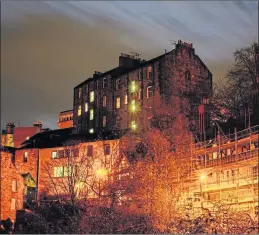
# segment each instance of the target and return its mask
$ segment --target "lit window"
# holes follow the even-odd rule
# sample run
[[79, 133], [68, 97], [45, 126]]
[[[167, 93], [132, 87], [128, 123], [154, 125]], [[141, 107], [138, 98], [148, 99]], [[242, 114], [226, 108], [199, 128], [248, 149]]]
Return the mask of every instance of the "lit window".
[[103, 127], [107, 127], [106, 126], [107, 119], [106, 116], [103, 116]]
[[103, 96], [103, 107], [106, 107], [107, 103], [107, 97], [105, 96]]
[[11, 201], [11, 210], [15, 210], [16, 208], [16, 199], [12, 198]]
[[104, 155], [110, 155], [110, 145], [109, 144], [105, 144], [104, 147]]
[[18, 181], [14, 180], [12, 182], [12, 192], [17, 192], [17, 182]]
[[106, 88], [107, 86], [107, 78], [103, 78], [103, 88]]
[[131, 128], [132, 130], [136, 130], [137, 129], [137, 125], [135, 121], [132, 121], [131, 124]]
[[131, 111], [134, 112], [136, 111], [136, 102], [137, 101], [133, 100], [131, 102]]
[[119, 109], [120, 107], [120, 97], [117, 97], [116, 100], [116, 109]]
[[131, 81], [130, 87], [130, 91], [133, 93], [137, 91], [137, 86], [135, 81]]
[[78, 108], [78, 116], [81, 116], [81, 105], [79, 105]]
[[28, 152], [24, 152], [23, 158], [23, 162], [28, 162]]
[[94, 133], [94, 129], [92, 127], [89, 131], [89, 133], [93, 134]]
[[116, 82], [116, 90], [119, 90], [120, 88], [120, 79], [116, 79], [115, 84]]
[[154, 97], [153, 96], [153, 88], [154, 87], [150, 86], [148, 87], [147, 88], [147, 99]]
[[61, 165], [60, 167], [54, 167], [54, 177], [63, 177], [64, 175], [64, 169]]
[[94, 119], [94, 109], [91, 109], [90, 111], [90, 115], [89, 119], [92, 120]]
[[91, 91], [90, 94], [90, 101], [91, 103], [94, 102], [94, 91]]
[[52, 159], [57, 158], [57, 151], [53, 151], [52, 154]]
[[128, 103], [128, 98], [127, 94], [125, 95], [124, 104], [127, 105]]
[[86, 101], [85, 106], [85, 112], [88, 112], [88, 103]]

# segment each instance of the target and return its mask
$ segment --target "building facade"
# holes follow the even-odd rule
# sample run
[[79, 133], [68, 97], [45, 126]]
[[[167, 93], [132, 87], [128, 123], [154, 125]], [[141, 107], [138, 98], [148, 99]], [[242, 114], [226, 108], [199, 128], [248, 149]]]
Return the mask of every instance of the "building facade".
[[0, 219], [8, 219], [15, 220], [16, 216], [16, 211], [33, 207], [36, 201], [40, 203], [45, 201], [47, 197], [49, 200], [66, 199], [70, 192], [68, 189], [72, 178], [75, 182], [74, 186], [77, 193], [77, 197], [91, 200], [99, 197], [94, 191], [98, 193], [105, 184], [114, 182], [119, 176], [118, 172], [127, 166], [127, 157], [120, 152], [122, 142], [120, 139], [108, 134], [101, 139], [97, 136], [92, 135], [89, 137], [80, 135], [71, 137], [72, 128], [56, 130], [38, 133], [26, 141], [20, 149], [8, 147], [1, 147], [1, 155], [0, 174], [1, 178], [0, 205]]
[[13, 147], [17, 148], [21, 147], [21, 144], [35, 134], [47, 130], [42, 128], [42, 123], [37, 121], [35, 122], [34, 122], [33, 126], [25, 127], [16, 127], [14, 123], [7, 123], [6, 128], [6, 130], [3, 130], [1, 136], [1, 145], [4, 146]]
[[61, 129], [73, 127], [73, 110], [66, 110], [68, 111], [63, 111], [59, 113], [59, 115], [58, 128]]
[[[162, 55], [148, 61], [144, 61], [135, 56], [131, 56], [123, 54], [119, 57], [119, 67], [104, 73], [97, 72], [91, 77], [74, 88], [73, 121], [75, 127], [78, 133], [97, 133], [109, 130], [132, 129], [141, 131], [149, 128], [151, 120], [154, 116], [158, 115], [162, 104], [168, 102], [168, 100], [174, 96], [180, 97], [180, 100], [188, 99], [190, 110], [187, 116], [192, 117], [195, 127], [195, 131], [199, 129], [199, 112], [198, 107], [202, 102], [212, 91], [212, 74], [201, 60], [196, 54], [192, 44], [185, 43], [178, 41], [175, 49]], [[203, 125], [209, 125], [209, 113], [207, 109], [203, 109], [205, 113], [200, 116], [204, 120]]]
[[13, 163], [14, 163], [15, 159], [15, 153], [14, 149], [9, 147], [7, 148], [2, 148], [1, 146], [0, 153], [0, 181], [1, 179], [0, 188], [0, 220], [4, 220], [10, 218], [13, 222], [16, 217], [16, 210], [23, 209], [23, 200], [24, 190], [23, 186], [24, 184], [24, 180], [21, 174], [17, 170]]

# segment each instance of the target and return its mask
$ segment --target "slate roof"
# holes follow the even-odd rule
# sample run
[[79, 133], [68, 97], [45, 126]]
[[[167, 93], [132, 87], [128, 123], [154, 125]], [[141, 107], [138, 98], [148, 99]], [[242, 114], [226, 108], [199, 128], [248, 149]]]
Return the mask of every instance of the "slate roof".
[[23, 141], [23, 146], [19, 149], [36, 148], [46, 148], [61, 147], [69, 141], [71, 145], [76, 144], [79, 142], [94, 142], [100, 140], [111, 140], [121, 138], [119, 137], [123, 135], [127, 132], [125, 131], [113, 131], [90, 134], [75, 134], [72, 132], [76, 129], [72, 128], [68, 128], [64, 129], [60, 129], [48, 131], [40, 133], [38, 133], [30, 138], [24, 142]]

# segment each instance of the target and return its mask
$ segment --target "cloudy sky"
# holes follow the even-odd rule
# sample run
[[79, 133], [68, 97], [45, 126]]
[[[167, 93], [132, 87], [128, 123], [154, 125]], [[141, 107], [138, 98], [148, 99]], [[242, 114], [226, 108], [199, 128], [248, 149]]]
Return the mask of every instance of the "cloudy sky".
[[200, 2], [194, 1], [165, 2], [159, 1], [122, 1], [118, 2], [114, 1], [99, 2], [89, 1], [67, 1], [39, 2], [33, 1], [24, 2], [1, 1], [1, 127], [11, 121], [21, 125], [30, 125], [36, 120], [42, 120], [44, 127], [57, 128], [58, 113], [63, 110], [71, 109], [73, 101], [73, 87], [87, 78], [95, 71], [106, 71], [118, 65], [118, 57], [120, 53], [139, 52], [143, 59], [149, 59], [163, 53], [165, 49], [169, 50], [174, 48], [170, 41], [181, 39], [188, 42], [193, 42], [196, 52], [202, 59], [212, 72], [214, 80], [224, 76], [233, 62], [233, 52], [238, 48], [248, 45], [258, 38], [258, 3], [254, 1], [237, 1], [233, 2], [217, 1]]

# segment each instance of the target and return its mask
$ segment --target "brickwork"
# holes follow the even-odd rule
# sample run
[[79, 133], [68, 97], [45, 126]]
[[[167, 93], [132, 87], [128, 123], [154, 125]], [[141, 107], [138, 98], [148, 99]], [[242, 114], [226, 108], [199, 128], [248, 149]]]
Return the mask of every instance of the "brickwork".
[[16, 150], [15, 155], [15, 166], [19, 173], [21, 174], [25, 174], [29, 173], [31, 175], [35, 182], [36, 182], [37, 178], [37, 171], [38, 153], [39, 149], [19, 149], [21, 150]]
[[0, 171], [1, 181], [0, 187], [1, 185], [0, 194], [0, 209], [1, 213], [0, 215], [0, 219], [5, 219], [10, 218], [11, 220], [15, 220], [16, 214], [16, 210], [22, 209], [23, 207], [24, 184], [24, 180], [15, 167], [12, 162], [12, 153], [11, 153], [7, 151], [0, 151], [1, 157], [1, 167]]

